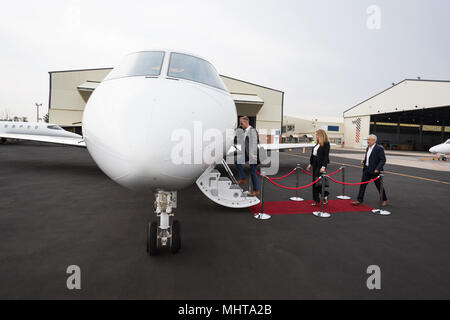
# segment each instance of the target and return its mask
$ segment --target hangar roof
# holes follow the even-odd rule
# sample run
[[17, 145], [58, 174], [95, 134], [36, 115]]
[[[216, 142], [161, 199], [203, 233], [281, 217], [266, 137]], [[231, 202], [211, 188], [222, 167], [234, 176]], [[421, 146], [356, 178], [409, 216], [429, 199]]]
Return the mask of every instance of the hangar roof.
[[[236, 103], [248, 105], [261, 106], [265, 103], [264, 99], [260, 97], [257, 93], [241, 93], [233, 92], [231, 89], [230, 92], [235, 102]], [[95, 80], [82, 80], [85, 82], [75, 85], [79, 92], [85, 92], [88, 94], [96, 89], [101, 81]], [[49, 74], [70, 73], [74, 74], [88, 72], [105, 71], [109, 71], [114, 68], [108, 67], [104, 67], [102, 68], [76, 69], [72, 70], [65, 70], [49, 71]], [[284, 92], [279, 90], [263, 86], [253, 83], [234, 78], [228, 76], [220, 75], [220, 77], [224, 78], [241, 83], [244, 83], [248, 85], [283, 94]]]
[[[95, 68], [79, 69], [65, 70], [61, 70], [49, 71], [49, 74], [57, 73], [72, 72], [94, 71], [101, 70], [111, 70], [114, 68], [110, 67], [104, 67], [100, 68]], [[284, 93], [283, 91], [276, 89], [264, 86], [254, 83], [235, 78], [221, 74], [219, 74], [221, 78], [226, 78], [232, 80], [238, 81], [244, 83], [254, 86], [260, 87], [266, 89], [277, 92]]]
[[77, 87], [78, 90], [83, 91], [93, 91], [97, 88], [100, 83], [99, 81], [91, 81], [89, 80], [85, 82]]
[[349, 109], [344, 112], [344, 117], [350, 117], [370, 115], [423, 109], [450, 106], [450, 81], [446, 80], [433, 80], [411, 79], [406, 79], [371, 97]]
[[237, 94], [231, 93], [231, 94], [233, 98], [236, 103], [253, 104], [258, 105], [262, 105], [264, 104], [264, 100], [261, 99], [258, 95], [248, 94]]

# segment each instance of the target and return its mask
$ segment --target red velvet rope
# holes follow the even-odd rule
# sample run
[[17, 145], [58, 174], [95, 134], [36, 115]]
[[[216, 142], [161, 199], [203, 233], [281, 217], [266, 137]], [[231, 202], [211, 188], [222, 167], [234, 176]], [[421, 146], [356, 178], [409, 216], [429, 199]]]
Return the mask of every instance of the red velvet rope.
[[327, 175], [327, 176], [331, 176], [336, 174], [341, 171], [342, 168], [339, 168], [338, 170], [332, 173]]
[[295, 172], [296, 170], [296, 169], [295, 167], [292, 171], [285, 175], [281, 177], [275, 178], [269, 178], [272, 180], [281, 180], [289, 176]]
[[377, 180], [380, 179], [380, 176], [377, 177], [371, 180], [363, 182], [357, 183], [345, 183], [340, 181], [334, 180], [335, 179], [329, 177], [330, 180], [336, 183], [344, 185], [353, 185], [351, 186], [359, 185], [368, 184]]
[[[339, 168], [338, 170], [330, 174], [327, 175], [330, 176], [331, 176], [336, 174], [341, 171], [342, 168]], [[302, 172], [310, 176], [312, 176], [312, 174], [302, 169]]]
[[304, 189], [310, 187], [316, 183], [322, 178], [320, 177], [316, 180], [309, 184], [308, 185], [296, 188], [291, 187], [287, 187], [280, 185], [277, 183], [271, 180], [270, 178], [266, 177], [268, 180], [268, 181], [277, 186], [284, 189], [293, 190], [297, 190]]
[[[322, 178], [320, 177], [311, 183], [307, 185], [300, 187], [296, 188], [283, 186], [273, 181], [274, 180], [280, 180], [285, 178], [289, 176], [294, 173], [297, 169], [295, 167], [292, 171], [285, 175], [281, 177], [275, 178], [270, 178], [266, 176], [264, 177], [270, 182], [276, 186], [277, 186], [284, 189], [293, 190], [297, 190], [304, 189], [310, 187], [316, 183]], [[359, 185], [368, 184], [377, 180], [380, 179], [380, 176], [377, 177], [368, 181], [356, 183], [347, 183], [335, 180], [334, 179], [329, 176], [331, 176], [336, 174], [342, 170], [342, 168], [339, 168], [339, 169], [332, 173], [327, 175], [328, 178], [332, 181], [339, 184], [346, 185], [354, 186]], [[301, 168], [302, 172], [303, 172], [311, 176], [312, 176], [312, 174], [302, 169]], [[258, 171], [257, 174], [263, 177], [264, 178]]]

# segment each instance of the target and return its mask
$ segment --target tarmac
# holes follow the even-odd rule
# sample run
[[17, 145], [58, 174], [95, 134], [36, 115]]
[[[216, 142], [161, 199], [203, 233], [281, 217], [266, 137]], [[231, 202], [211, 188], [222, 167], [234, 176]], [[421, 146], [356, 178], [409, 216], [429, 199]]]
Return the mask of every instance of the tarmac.
[[[97, 167], [85, 149], [27, 142], [0, 145], [0, 299], [450, 299], [450, 172], [387, 164], [385, 182], [391, 216], [379, 216], [366, 212], [335, 213], [330, 219], [321, 219], [309, 214], [277, 215], [266, 221], [255, 221], [248, 209], [235, 210], [222, 207], [205, 198], [195, 185], [179, 192], [176, 218], [182, 222], [182, 251], [178, 254], [164, 253], [156, 257], [149, 257], [146, 252], [146, 222], [154, 219], [152, 195], [135, 193], [121, 187], [104, 175]], [[346, 164], [346, 182], [359, 182], [361, 177], [360, 160], [333, 156], [329, 171], [335, 171], [342, 163]], [[298, 163], [306, 167], [309, 155], [294, 151], [280, 153], [280, 176], [290, 171]], [[66, 268], [74, 264], [81, 268], [81, 290], [68, 290]], [[294, 193], [266, 184], [265, 201], [287, 201]], [[381, 290], [369, 290], [367, 286], [367, 267], [377, 265], [381, 270]], [[368, 186], [365, 204], [377, 208], [378, 194], [373, 184]], [[341, 186], [331, 184], [331, 199], [341, 193]], [[295, 186], [295, 174], [281, 181], [283, 185]], [[347, 193], [355, 199], [359, 187], [347, 187]], [[299, 192], [306, 199], [311, 200], [311, 189]], [[307, 184], [312, 178], [302, 174], [300, 183]]]

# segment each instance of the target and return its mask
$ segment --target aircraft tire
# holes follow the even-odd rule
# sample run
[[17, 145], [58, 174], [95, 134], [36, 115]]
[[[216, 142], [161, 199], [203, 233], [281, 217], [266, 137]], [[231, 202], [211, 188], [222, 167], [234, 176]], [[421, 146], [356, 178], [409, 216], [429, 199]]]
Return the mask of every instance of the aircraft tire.
[[150, 256], [154, 256], [158, 254], [159, 252], [157, 243], [158, 243], [157, 235], [158, 233], [158, 225], [156, 221], [152, 221], [154, 222], [148, 223], [147, 234], [147, 251]]
[[181, 248], [181, 242], [180, 227], [180, 223], [178, 220], [174, 220], [172, 224], [172, 230], [171, 251], [173, 254], [178, 253]]

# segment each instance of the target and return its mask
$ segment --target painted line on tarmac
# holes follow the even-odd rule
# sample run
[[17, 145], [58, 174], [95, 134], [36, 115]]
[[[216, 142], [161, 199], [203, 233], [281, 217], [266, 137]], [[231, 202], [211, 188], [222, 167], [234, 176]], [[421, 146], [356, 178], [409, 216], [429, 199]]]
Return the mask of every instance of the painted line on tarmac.
[[[405, 174], [389, 171], [384, 171], [385, 173], [395, 175], [411, 178], [425, 181], [439, 183], [443, 184], [450, 185], [450, 182], [427, 178], [411, 175]], [[344, 165], [350, 167], [358, 168], [360, 169], [363, 168], [359, 165], [348, 164], [343, 162], [332, 162], [334, 161], [330, 162], [333, 164]], [[310, 157], [292, 154], [286, 153], [282, 153], [282, 154], [294, 157], [300, 158], [309, 159]]]

